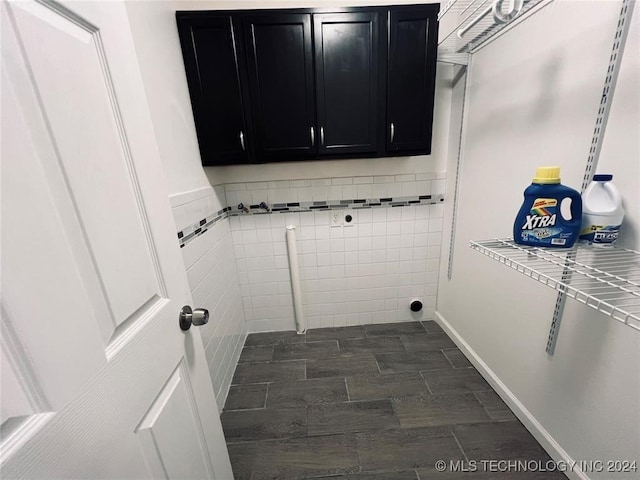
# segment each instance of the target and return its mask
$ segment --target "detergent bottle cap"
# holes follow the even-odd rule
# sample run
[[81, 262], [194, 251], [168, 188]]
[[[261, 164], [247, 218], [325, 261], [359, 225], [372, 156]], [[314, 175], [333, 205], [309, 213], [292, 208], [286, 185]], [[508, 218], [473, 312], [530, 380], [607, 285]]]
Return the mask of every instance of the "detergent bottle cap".
[[537, 167], [535, 176], [533, 179], [533, 183], [538, 184], [560, 184], [560, 167], [554, 166], [545, 166], [543, 167]]

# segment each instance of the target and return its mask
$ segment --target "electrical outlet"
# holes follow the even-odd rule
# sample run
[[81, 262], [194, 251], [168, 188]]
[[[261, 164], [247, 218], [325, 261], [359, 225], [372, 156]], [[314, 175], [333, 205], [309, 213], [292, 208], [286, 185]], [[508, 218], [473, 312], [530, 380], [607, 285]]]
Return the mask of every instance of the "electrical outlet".
[[330, 223], [331, 227], [342, 227], [344, 224], [344, 220], [343, 213], [340, 211], [332, 211], [334, 212], [330, 212]]

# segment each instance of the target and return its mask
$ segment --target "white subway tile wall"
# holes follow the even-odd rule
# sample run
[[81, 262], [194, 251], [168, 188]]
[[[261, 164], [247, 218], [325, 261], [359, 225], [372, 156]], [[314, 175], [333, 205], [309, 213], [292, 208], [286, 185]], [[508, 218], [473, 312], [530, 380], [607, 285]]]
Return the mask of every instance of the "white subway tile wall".
[[[295, 224], [305, 313], [309, 328], [398, 322], [432, 317], [435, 310], [442, 229], [443, 204], [423, 205], [415, 204], [410, 206], [278, 213], [223, 217], [200, 235], [192, 236], [182, 249], [183, 256], [195, 307], [207, 308], [210, 312], [210, 322], [200, 330], [218, 406], [223, 407], [237, 362], [248, 332], [291, 330], [295, 328], [285, 235], [286, 225]], [[185, 237], [205, 220], [228, 206], [300, 202], [390, 198], [444, 194], [445, 175], [441, 173], [352, 177], [243, 183], [221, 185], [171, 197], [177, 230]], [[424, 306], [422, 312], [412, 313], [408, 307], [413, 299], [420, 299]], [[331, 216], [336, 214], [341, 218], [338, 226], [331, 226]], [[352, 223], [343, 222], [346, 215], [352, 215]]]
[[[199, 328], [218, 405], [221, 410], [224, 405], [234, 371], [246, 337], [247, 331], [243, 308], [235, 259], [233, 253], [234, 247], [228, 218], [215, 223], [205, 234], [196, 237], [190, 241], [181, 249], [193, 298], [193, 308], [207, 308], [210, 313], [209, 324]], [[197, 194], [190, 194], [171, 198], [177, 231], [187, 229], [212, 213], [223, 209], [226, 205], [223, 186], [208, 189], [203, 189]]]
[[[431, 317], [435, 311], [442, 228], [443, 204], [324, 211], [279, 213], [230, 217], [230, 223], [243, 305], [249, 332], [288, 330], [295, 329], [285, 235], [285, 225], [296, 225], [296, 230], [305, 314], [309, 328], [398, 322]], [[364, 199], [420, 195], [444, 194], [444, 174], [408, 175], [263, 182], [227, 185], [226, 194], [229, 205], [245, 204]], [[347, 213], [354, 218], [350, 224], [331, 226], [330, 216], [338, 213], [342, 220]], [[408, 306], [413, 299], [420, 299], [424, 304], [423, 312], [412, 313]]]

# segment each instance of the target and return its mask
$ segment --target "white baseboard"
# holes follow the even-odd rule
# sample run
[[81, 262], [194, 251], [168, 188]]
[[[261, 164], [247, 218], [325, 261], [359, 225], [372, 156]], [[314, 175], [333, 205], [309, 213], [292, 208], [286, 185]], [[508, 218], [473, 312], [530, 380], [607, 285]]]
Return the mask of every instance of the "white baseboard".
[[458, 347], [509, 407], [527, 429], [548, 453], [555, 462], [563, 462], [566, 466], [576, 465], [574, 469], [567, 468], [566, 475], [573, 480], [590, 480], [590, 477], [578, 468], [573, 459], [555, 440], [551, 435], [538, 421], [533, 415], [518, 399], [471, 347], [449, 323], [441, 313], [436, 311], [436, 321], [445, 331]]

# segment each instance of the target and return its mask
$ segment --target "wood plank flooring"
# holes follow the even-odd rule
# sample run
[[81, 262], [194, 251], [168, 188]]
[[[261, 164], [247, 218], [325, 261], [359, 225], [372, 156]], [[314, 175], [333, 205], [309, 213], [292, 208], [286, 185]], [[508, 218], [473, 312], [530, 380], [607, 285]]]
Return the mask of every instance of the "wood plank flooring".
[[559, 472], [487, 472], [480, 468], [475, 472], [435, 471], [435, 461], [525, 460], [544, 463], [551, 459], [483, 378], [434, 321], [309, 330], [304, 336], [291, 331], [248, 335], [221, 418], [236, 480], [402, 480], [461, 479], [494, 480], [550, 480], [567, 478]]

